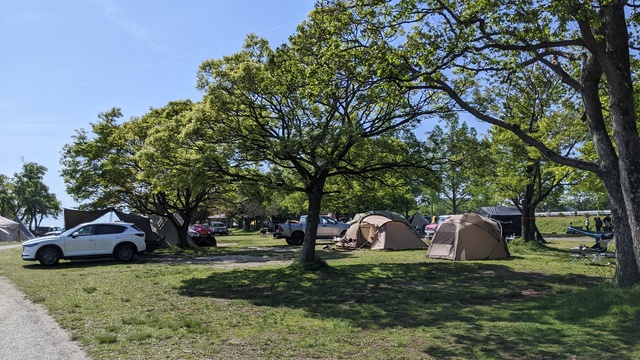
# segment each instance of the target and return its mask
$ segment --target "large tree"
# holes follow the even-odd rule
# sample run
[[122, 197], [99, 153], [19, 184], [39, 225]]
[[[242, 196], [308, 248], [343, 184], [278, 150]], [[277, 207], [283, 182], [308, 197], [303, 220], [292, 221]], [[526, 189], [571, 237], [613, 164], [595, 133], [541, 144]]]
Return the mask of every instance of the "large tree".
[[[360, 15], [359, 25], [376, 30], [382, 35], [377, 44], [384, 42], [387, 46], [379, 58], [389, 70], [389, 77], [401, 82], [408, 81], [407, 88], [416, 89], [414, 81], [420, 81], [419, 87], [427, 91], [442, 91], [462, 109], [487, 122], [507, 129], [554, 161], [566, 165], [595, 173], [603, 182], [614, 212], [617, 242], [617, 264], [615, 280], [622, 288], [640, 283], [638, 264], [640, 257], [640, 179], [640, 137], [638, 133], [630, 55], [637, 17], [636, 6], [620, 0], [578, 2], [569, 0], [549, 1], [480, 1], [470, 2], [431, 0], [414, 1], [355, 0], [351, 1], [331, 1], [347, 11], [352, 10]], [[598, 156], [597, 161], [589, 161], [574, 155], [565, 156], [499, 114], [484, 109], [475, 102], [473, 94], [508, 85], [509, 76], [535, 66], [546, 67], [554, 73], [571, 94], [569, 100], [580, 99], [584, 113], [584, 132], [589, 132]], [[508, 107], [509, 98], [502, 98], [499, 106]], [[382, 39], [391, 33], [393, 38]], [[404, 34], [399, 41], [397, 34]]]
[[433, 150], [432, 155], [434, 157], [435, 169], [442, 180], [438, 200], [445, 205], [447, 214], [458, 214], [465, 211], [474, 210], [469, 208], [472, 204], [475, 191], [478, 187], [480, 178], [486, 179], [494, 174], [491, 170], [493, 159], [489, 151], [487, 143], [484, 139], [479, 138], [476, 129], [468, 126], [465, 122], [461, 122], [456, 118], [446, 120], [444, 129], [437, 125], [428, 133], [428, 143]]
[[12, 180], [7, 176], [3, 174], [0, 174], [0, 215], [13, 218], [18, 215], [18, 205], [15, 197], [14, 190], [14, 185]]
[[67, 192], [78, 202], [87, 202], [84, 206], [91, 209], [124, 208], [147, 215], [152, 214], [167, 217], [178, 231], [180, 245], [188, 246], [187, 229], [194, 214], [212, 199], [220, 196], [226, 183], [222, 179], [224, 174], [217, 169], [225, 163], [214, 149], [216, 144], [207, 147], [210, 151], [202, 152], [193, 150], [192, 141], [186, 134], [194, 119], [202, 115], [198, 106], [190, 101], [174, 101], [161, 108], [153, 109], [143, 116], [120, 122], [121, 111], [115, 108], [99, 115], [100, 121], [91, 124], [92, 132], [88, 132], [83, 129], [77, 130], [73, 143], [64, 146], [61, 162], [63, 166], [62, 174], [67, 185]]
[[31, 230], [35, 230], [40, 224], [44, 218], [49, 217], [57, 218], [61, 214], [62, 210], [61, 205], [54, 194], [50, 192], [48, 187], [44, 182], [44, 176], [47, 172], [47, 168], [36, 163], [31, 162], [23, 163], [23, 168], [21, 172], [14, 174], [13, 181], [13, 191], [17, 208], [15, 215], [23, 222], [28, 223]]
[[363, 35], [349, 14], [332, 8], [318, 8], [310, 14], [309, 20], [303, 23], [289, 42], [276, 49], [271, 49], [266, 40], [249, 35], [242, 51], [221, 59], [204, 61], [200, 69], [199, 85], [205, 92], [205, 101], [223, 115], [211, 126], [239, 149], [238, 156], [247, 163], [267, 163], [297, 175], [291, 183], [274, 182], [291, 191], [301, 191], [308, 196], [308, 220], [301, 258], [303, 264], [315, 262], [315, 238], [326, 182], [333, 177], [367, 177], [372, 181], [376, 180], [375, 173], [425, 168], [420, 148], [401, 141], [395, 136], [400, 128], [415, 125], [422, 115], [439, 111], [426, 104], [430, 101], [429, 93], [406, 90], [381, 79], [376, 63], [371, 61], [373, 49], [358, 46], [359, 38]]
[[[587, 158], [582, 151], [588, 139], [577, 105], [550, 70], [543, 67], [532, 67], [511, 75], [506, 81], [508, 86], [492, 88], [483, 94], [479, 93], [475, 96], [477, 105], [483, 104], [484, 111], [490, 111], [509, 121], [528, 135], [543, 140], [546, 145], [556, 153], [568, 156], [580, 147], [583, 159]], [[565, 186], [582, 179], [585, 173], [570, 167], [556, 163], [543, 156], [539, 150], [523, 142], [511, 132], [501, 127], [494, 127], [489, 130], [491, 142], [491, 152], [495, 159], [497, 178], [493, 181], [501, 191], [522, 213], [522, 234], [525, 241], [535, 240], [544, 241], [535, 224], [535, 215], [538, 206], [550, 196], [563, 191]]]

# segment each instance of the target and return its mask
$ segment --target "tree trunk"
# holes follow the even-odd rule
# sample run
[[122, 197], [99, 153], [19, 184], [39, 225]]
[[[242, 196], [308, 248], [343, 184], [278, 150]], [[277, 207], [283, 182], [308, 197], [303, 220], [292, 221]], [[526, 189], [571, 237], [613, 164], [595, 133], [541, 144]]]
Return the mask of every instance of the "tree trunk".
[[585, 107], [586, 118], [594, 145], [600, 161], [599, 168], [597, 175], [602, 181], [613, 212], [617, 214], [614, 218], [614, 225], [616, 232], [616, 271], [614, 280], [620, 287], [628, 288], [640, 283], [640, 271], [638, 267], [638, 255], [635, 244], [638, 238], [633, 235], [627, 213], [621, 178], [619, 161], [617, 152], [611, 141], [604, 119], [602, 105], [600, 101], [600, 90], [599, 86], [603, 72], [602, 61], [592, 54], [584, 60], [580, 82], [582, 84], [581, 93]]
[[522, 236], [524, 241], [537, 241], [536, 234], [537, 227], [535, 223], [535, 209], [528, 204], [522, 208]]
[[521, 213], [522, 213], [522, 236], [524, 241], [535, 241], [535, 233], [536, 229], [535, 222], [535, 208], [532, 203], [535, 191], [535, 187], [534, 183], [535, 179], [535, 170], [533, 165], [529, 165], [526, 170], [528, 182], [525, 186], [524, 196], [523, 194]]
[[308, 214], [302, 252], [301, 255], [301, 262], [304, 264], [308, 264], [316, 261], [315, 252], [316, 238], [319, 221], [323, 191], [324, 181], [320, 180], [317, 180], [308, 185], [307, 192], [309, 204], [308, 209]]

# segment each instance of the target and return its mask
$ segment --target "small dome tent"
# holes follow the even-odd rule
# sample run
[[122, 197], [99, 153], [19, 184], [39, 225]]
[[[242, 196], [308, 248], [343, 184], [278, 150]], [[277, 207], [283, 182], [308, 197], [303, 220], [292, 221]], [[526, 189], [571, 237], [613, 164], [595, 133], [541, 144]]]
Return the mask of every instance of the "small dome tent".
[[400, 214], [388, 211], [372, 211], [367, 213], [357, 214], [345, 234], [345, 238], [351, 241], [356, 248], [367, 246], [374, 250], [385, 249], [412, 249], [425, 248], [426, 244], [421, 240], [419, 236], [406, 219]]
[[506, 242], [503, 238], [500, 226], [497, 222], [476, 214], [468, 213], [470, 214], [455, 215], [440, 224], [432, 240], [427, 253], [427, 258], [437, 258], [455, 260], [474, 260], [504, 258], [510, 256]]

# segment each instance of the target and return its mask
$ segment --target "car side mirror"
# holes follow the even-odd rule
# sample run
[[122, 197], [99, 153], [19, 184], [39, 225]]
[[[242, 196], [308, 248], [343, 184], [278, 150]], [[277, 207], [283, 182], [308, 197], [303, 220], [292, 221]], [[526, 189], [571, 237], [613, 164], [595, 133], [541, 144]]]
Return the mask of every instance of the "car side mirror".
[[79, 232], [75, 232], [70, 236], [73, 238], [75, 238], [79, 236]]

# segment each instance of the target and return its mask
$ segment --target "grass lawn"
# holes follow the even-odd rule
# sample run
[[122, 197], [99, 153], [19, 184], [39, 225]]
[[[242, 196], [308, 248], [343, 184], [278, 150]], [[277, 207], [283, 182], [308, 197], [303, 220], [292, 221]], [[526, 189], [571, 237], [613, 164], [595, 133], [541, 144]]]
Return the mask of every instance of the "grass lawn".
[[549, 239], [547, 247], [514, 241], [510, 247], [512, 258], [502, 260], [457, 262], [427, 259], [424, 251], [323, 250], [321, 243], [316, 251], [330, 266], [320, 271], [304, 273], [288, 265], [298, 258], [300, 247], [284, 246], [284, 241], [236, 232], [233, 236], [217, 236], [219, 248], [203, 248], [193, 251], [161, 250], [128, 264], [105, 260], [62, 262], [52, 269], [21, 260], [20, 249], [0, 250], [0, 274], [13, 280], [33, 301], [43, 304], [60, 324], [96, 359], [582, 359], [598, 358], [640, 359], [640, 289], [620, 290], [610, 284], [616, 265], [571, 264], [571, 247], [587, 241], [583, 238], [575, 241]]

